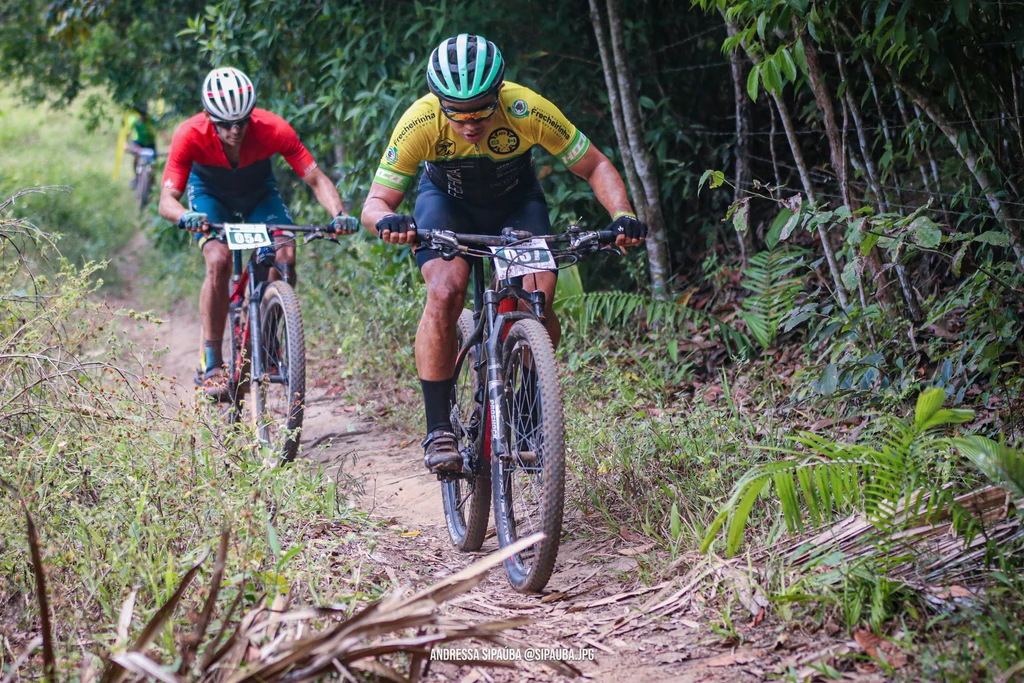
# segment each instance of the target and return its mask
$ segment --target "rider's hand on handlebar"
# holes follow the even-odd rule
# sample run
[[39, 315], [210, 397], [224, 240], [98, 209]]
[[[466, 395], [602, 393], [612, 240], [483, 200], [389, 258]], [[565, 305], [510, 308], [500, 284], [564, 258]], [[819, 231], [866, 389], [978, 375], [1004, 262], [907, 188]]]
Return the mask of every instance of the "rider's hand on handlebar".
[[193, 211], [189, 211], [182, 215], [178, 222], [179, 227], [194, 233], [204, 233], [208, 232], [208, 228], [209, 218], [207, 214]]
[[648, 228], [646, 224], [638, 220], [634, 214], [623, 212], [615, 215], [613, 222], [607, 228], [618, 234], [615, 242], [616, 246], [627, 247], [639, 245], [647, 236]]
[[340, 213], [334, 217], [329, 226], [333, 235], [349, 235], [355, 233], [359, 227], [359, 221], [356, 217]]
[[416, 236], [416, 226], [412, 216], [395, 214], [388, 214], [380, 219], [375, 225], [382, 240], [391, 244], [411, 244], [415, 242]]

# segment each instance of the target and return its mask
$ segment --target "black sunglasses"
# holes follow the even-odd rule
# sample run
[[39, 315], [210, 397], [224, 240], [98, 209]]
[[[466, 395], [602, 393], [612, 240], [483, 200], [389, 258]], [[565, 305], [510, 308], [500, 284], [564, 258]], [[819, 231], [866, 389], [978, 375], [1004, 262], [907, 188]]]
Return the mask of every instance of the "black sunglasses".
[[241, 119], [233, 121], [214, 121], [215, 126], [222, 129], [229, 130], [233, 129], [236, 126], [242, 128], [249, 124], [251, 117], [248, 116]]

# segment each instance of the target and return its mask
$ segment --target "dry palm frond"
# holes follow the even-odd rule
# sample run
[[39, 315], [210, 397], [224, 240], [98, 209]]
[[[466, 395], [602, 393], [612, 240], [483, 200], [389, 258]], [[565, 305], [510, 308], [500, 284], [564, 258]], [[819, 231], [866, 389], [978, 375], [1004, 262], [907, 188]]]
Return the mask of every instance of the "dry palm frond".
[[[470, 625], [440, 615], [437, 608], [444, 602], [467, 592], [480, 583], [488, 570], [540, 540], [544, 535], [538, 534], [521, 540], [428, 588], [411, 595], [393, 594], [340, 622], [336, 620], [343, 610], [330, 608], [309, 608], [287, 611], [260, 608], [248, 614], [232, 638], [232, 646], [199, 674], [202, 681], [239, 683], [282, 681], [301, 683], [339, 674], [348, 679], [355, 672], [380, 680], [417, 682], [433, 647], [461, 640], [474, 639], [500, 644], [499, 632], [529, 623], [526, 618]], [[510, 666], [503, 662], [475, 662], [482, 665]], [[398, 671], [399, 662], [408, 670], [408, 675]], [[562, 667], [565, 674], [576, 673], [571, 668]], [[258, 652], [246, 662], [246, 654]]]
[[889, 577], [911, 581], [948, 581], [975, 570], [992, 542], [1005, 546], [1024, 537], [1024, 527], [1012, 512], [1016, 509], [1024, 509], [1024, 499], [1012, 501], [1010, 494], [1001, 487], [990, 486], [953, 498], [954, 505], [968, 514], [981, 526], [984, 532], [965, 537], [957, 533], [953, 512], [949, 508], [929, 506], [925, 497], [913, 497], [914, 505], [903, 504], [895, 512], [894, 518], [902, 530], [887, 537], [887, 544], [879, 545], [880, 531], [864, 514], [853, 514], [815, 535], [790, 544], [783, 552], [789, 566], [800, 566], [812, 563], [827, 554], [838, 551], [848, 560], [869, 558], [886, 549], [899, 551], [904, 560], [888, 568]]
[[[13, 486], [1, 478], [0, 485], [18, 498], [25, 515], [27, 533], [33, 570], [36, 586], [36, 592], [41, 622], [41, 632], [40, 639], [43, 650], [44, 666], [44, 674], [47, 681], [51, 682], [55, 680], [55, 658], [53, 644], [52, 630], [46, 584], [46, 577], [41, 555], [37, 530], [32, 516], [24, 499]], [[33, 641], [18, 660], [23, 661], [38, 645]], [[14, 666], [12, 673], [18, 668]]]

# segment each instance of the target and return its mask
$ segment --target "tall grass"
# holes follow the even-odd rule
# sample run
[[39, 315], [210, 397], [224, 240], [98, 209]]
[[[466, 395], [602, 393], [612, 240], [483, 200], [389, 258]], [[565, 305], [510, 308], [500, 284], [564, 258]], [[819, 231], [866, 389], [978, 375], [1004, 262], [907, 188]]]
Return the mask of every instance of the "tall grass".
[[[32, 599], [35, 581], [21, 504], [35, 517], [46, 574], [59, 674], [65, 680], [84, 652], [106, 656], [128, 624], [118, 626], [126, 599], [132, 595], [137, 621], [145, 624], [173, 593], [181, 575], [203, 551], [215, 546], [223, 528], [233, 531], [222, 588], [226, 598], [250, 607], [284, 591], [304, 603], [352, 601], [379, 594], [381, 589], [349, 572], [363, 561], [344, 548], [370, 526], [363, 515], [348, 507], [339, 485], [311, 463], [276, 470], [268, 453], [252, 449], [252, 434], [232, 433], [209, 408], [180, 407], [156, 359], [148, 359], [128, 342], [122, 328], [140, 324], [139, 315], [114, 316], [94, 302], [95, 270], [78, 268], [60, 259], [44, 235], [10, 213], [9, 205], [0, 212], [0, 352], [0, 584], [0, 627], [7, 637], [0, 651], [0, 672], [11, 664], [10, 653], [20, 653], [38, 630], [41, 616]], [[203, 595], [190, 596], [157, 636], [151, 656], [164, 663], [172, 662], [190, 617], [202, 607]], [[38, 254], [48, 257], [55, 269], [45, 277], [37, 276], [28, 258]]]
[[[24, 215], [30, 215], [37, 226], [48, 233], [61, 235], [59, 242], [61, 253], [73, 263], [109, 260], [131, 237], [138, 223], [132, 195], [127, 183], [131, 175], [128, 162], [124, 160], [120, 180], [115, 182], [112, 175], [120, 122], [102, 121], [95, 130], [89, 131], [84, 119], [86, 98], [80, 98], [70, 108], [63, 110], [25, 104], [8, 90], [0, 89], [0, 165], [0, 197], [7, 198], [26, 187], [61, 186], [67, 191], [25, 196], [18, 200], [18, 210]], [[107, 268], [97, 274], [108, 282], [117, 280], [115, 268]]]

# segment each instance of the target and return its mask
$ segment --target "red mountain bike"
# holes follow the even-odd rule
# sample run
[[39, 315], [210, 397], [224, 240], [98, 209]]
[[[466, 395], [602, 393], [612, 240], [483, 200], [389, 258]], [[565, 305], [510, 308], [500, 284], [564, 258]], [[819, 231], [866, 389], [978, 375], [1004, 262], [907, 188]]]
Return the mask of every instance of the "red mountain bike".
[[[338, 240], [329, 237], [329, 226], [301, 226], [270, 224], [210, 224], [210, 229], [233, 251], [233, 270], [228, 317], [230, 340], [230, 356], [228, 362], [228, 422], [241, 422], [245, 401], [254, 428], [261, 443], [278, 456], [281, 465], [292, 461], [297, 455], [305, 405], [305, 342], [300, 306], [293, 289], [284, 279], [270, 280], [271, 271], [275, 273], [273, 250], [263, 248], [274, 246], [270, 234], [273, 230], [304, 234], [303, 244], [318, 239]], [[242, 250], [254, 250], [243, 270]]]

